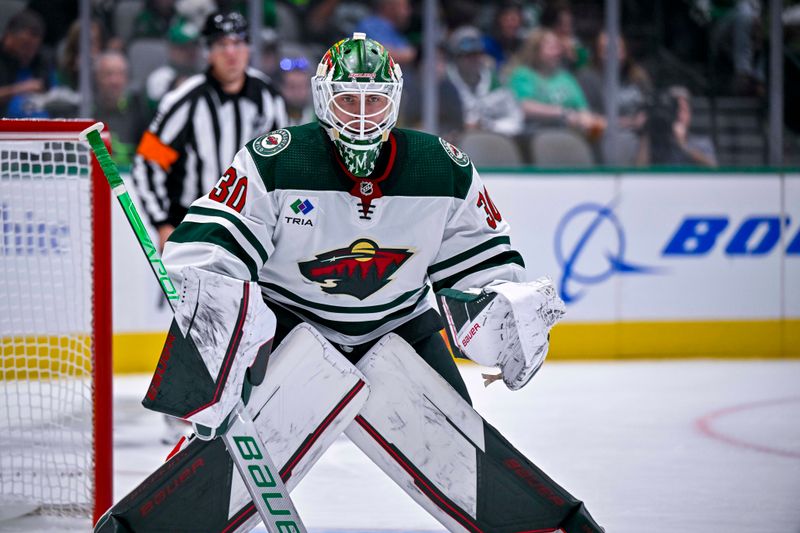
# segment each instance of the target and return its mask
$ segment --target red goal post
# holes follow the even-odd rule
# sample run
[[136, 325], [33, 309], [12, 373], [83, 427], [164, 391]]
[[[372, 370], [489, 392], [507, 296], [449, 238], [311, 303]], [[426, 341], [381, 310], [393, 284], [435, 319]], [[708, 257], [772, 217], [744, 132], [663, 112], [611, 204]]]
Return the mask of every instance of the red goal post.
[[[90, 515], [94, 523], [113, 502], [112, 435], [112, 332], [110, 191], [102, 172], [87, 143], [78, 140], [79, 133], [94, 122], [85, 120], [0, 120], [0, 278], [0, 333], [0, 386], [7, 408], [0, 412], [0, 431], [7, 432], [9, 449], [1, 449], [0, 506], [36, 511], [43, 514]], [[110, 145], [107, 130], [103, 140]]]

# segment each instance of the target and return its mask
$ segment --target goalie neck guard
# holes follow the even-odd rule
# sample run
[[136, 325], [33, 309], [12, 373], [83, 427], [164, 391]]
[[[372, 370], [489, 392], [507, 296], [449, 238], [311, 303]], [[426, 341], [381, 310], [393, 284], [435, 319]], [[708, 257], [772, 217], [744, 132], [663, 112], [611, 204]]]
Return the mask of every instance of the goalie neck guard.
[[381, 44], [362, 33], [354, 33], [352, 38], [339, 41], [325, 53], [312, 80], [312, 91], [316, 116], [334, 143], [349, 171], [359, 177], [367, 177], [372, 173], [382, 145], [397, 122], [402, 86], [402, 71]]

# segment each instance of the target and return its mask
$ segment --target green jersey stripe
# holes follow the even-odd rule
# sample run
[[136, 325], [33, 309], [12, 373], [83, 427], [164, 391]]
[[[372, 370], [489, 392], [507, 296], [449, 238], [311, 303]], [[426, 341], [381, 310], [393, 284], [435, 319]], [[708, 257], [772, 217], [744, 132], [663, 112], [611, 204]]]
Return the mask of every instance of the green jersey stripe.
[[251, 276], [251, 281], [257, 281], [259, 267], [255, 261], [236, 240], [226, 227], [216, 223], [200, 223], [183, 221], [170, 236], [169, 241], [180, 243], [207, 243], [217, 245], [224, 249], [244, 263]]
[[331, 320], [320, 317], [311, 311], [281, 302], [274, 302], [277, 304], [295, 313], [304, 320], [324, 326], [344, 335], [355, 337], [366, 335], [374, 331], [389, 322], [412, 314], [417, 308], [420, 301], [424, 298], [426, 293], [423, 293], [421, 297], [417, 300], [415, 304], [405, 307], [376, 320], [351, 322]]
[[210, 208], [197, 206], [193, 206], [188, 209], [188, 214], [193, 214], [224, 218], [234, 224], [236, 227], [258, 253], [263, 263], [268, 260], [268, 254], [261, 243], [247, 226], [239, 218], [232, 214], [224, 211]]
[[513, 263], [518, 265], [524, 267], [524, 262], [522, 256], [514, 250], [510, 250], [491, 257], [465, 270], [459, 272], [432, 284], [435, 293], [442, 289], [451, 287], [460, 280], [473, 273], [503, 265]]
[[337, 306], [319, 303], [302, 298], [281, 286], [272, 283], [264, 282], [259, 282], [260, 285], [273, 291], [298, 304], [322, 311], [347, 314], [365, 314], [378, 313], [393, 309], [410, 298], [415, 294], [422, 290], [421, 297], [428, 293], [429, 285], [405, 292], [390, 302], [384, 304], [378, 305], [360, 307], [356, 306]]
[[431, 265], [428, 269], [428, 275], [430, 275], [450, 267], [466, 260], [490, 248], [503, 244], [510, 245], [510, 238], [507, 236], [498, 236], [456, 255], [450, 258]]

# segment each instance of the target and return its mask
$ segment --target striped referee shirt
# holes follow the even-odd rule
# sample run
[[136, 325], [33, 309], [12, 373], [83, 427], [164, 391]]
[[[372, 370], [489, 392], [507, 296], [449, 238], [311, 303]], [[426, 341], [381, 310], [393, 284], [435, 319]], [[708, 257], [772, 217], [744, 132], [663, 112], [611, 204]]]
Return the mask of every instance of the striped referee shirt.
[[133, 178], [144, 208], [153, 224], [157, 226], [168, 223], [176, 227], [185, 215], [191, 203], [213, 187], [239, 150], [252, 138], [286, 125], [287, 119], [284, 102], [265, 75], [254, 69], [248, 68], [244, 85], [238, 94], [225, 94], [218, 81], [208, 72], [191, 77], [174, 90], [166, 94], [159, 104], [158, 112], [141, 139], [134, 161]]

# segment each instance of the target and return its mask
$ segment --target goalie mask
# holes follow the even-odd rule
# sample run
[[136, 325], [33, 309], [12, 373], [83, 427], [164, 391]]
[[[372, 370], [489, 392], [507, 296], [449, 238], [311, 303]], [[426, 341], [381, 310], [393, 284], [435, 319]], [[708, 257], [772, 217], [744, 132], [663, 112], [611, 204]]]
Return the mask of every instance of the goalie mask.
[[357, 177], [367, 177], [373, 172], [382, 145], [397, 122], [402, 87], [402, 75], [400, 67], [396, 64], [382, 45], [360, 33], [354, 33], [352, 38], [339, 41], [327, 51], [318, 65], [316, 74], [312, 79], [312, 90], [316, 116], [336, 146], [348, 170]]

